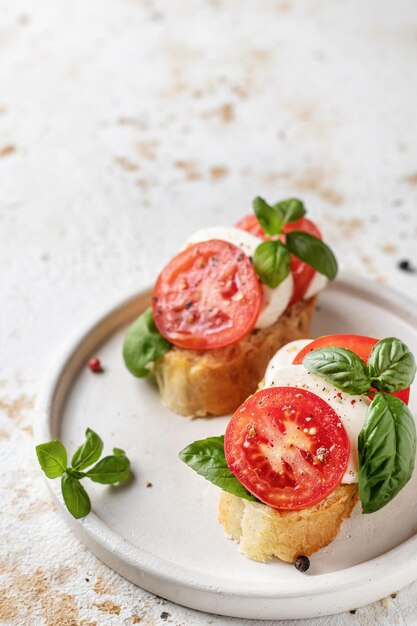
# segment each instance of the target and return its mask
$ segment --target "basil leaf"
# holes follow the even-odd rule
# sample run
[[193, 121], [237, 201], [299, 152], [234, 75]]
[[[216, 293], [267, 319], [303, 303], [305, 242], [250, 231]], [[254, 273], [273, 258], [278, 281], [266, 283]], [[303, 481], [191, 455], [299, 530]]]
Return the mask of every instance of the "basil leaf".
[[303, 217], [306, 213], [303, 202], [296, 198], [289, 198], [291, 199], [284, 200], [274, 205], [273, 209], [277, 210], [278, 209], [281, 213], [284, 224], [295, 221]]
[[119, 448], [113, 448], [113, 454], [116, 456], [126, 456], [126, 455], [125, 451]]
[[257, 196], [253, 201], [253, 209], [260, 224], [266, 234], [273, 235], [281, 233], [283, 223], [281, 214], [279, 210], [276, 210], [263, 199]]
[[85, 443], [80, 446], [73, 455], [71, 463], [72, 468], [76, 470], [82, 470], [87, 468], [98, 460], [102, 453], [103, 447], [103, 443], [100, 437], [88, 427], [85, 433], [86, 439]]
[[353, 352], [344, 348], [334, 347], [313, 350], [304, 357], [302, 363], [307, 370], [322, 377], [339, 389], [351, 395], [360, 395], [368, 392], [371, 384], [366, 364]]
[[66, 469], [67, 463], [67, 453], [63, 444], [60, 441], [55, 440], [36, 446], [36, 454], [41, 467], [47, 477], [53, 479], [62, 475]]
[[286, 246], [291, 253], [320, 273], [332, 280], [336, 277], [338, 268], [336, 259], [333, 253], [325, 243], [316, 237], [308, 233], [300, 231], [293, 231], [286, 234]]
[[370, 355], [368, 363], [369, 370], [373, 386], [380, 391], [385, 391], [390, 393], [399, 391], [408, 387], [412, 384], [416, 373], [416, 363], [413, 355], [405, 344], [396, 338], [391, 337], [380, 340], [373, 348]]
[[137, 377], [146, 377], [150, 372], [147, 366], [161, 356], [171, 348], [171, 344], [160, 334], [155, 325], [153, 320], [151, 308], [148, 308], [128, 329], [124, 342], [123, 351], [123, 355], [126, 366], [133, 375]]
[[103, 484], [111, 484], [119, 482], [126, 479], [130, 473], [130, 461], [124, 454], [120, 454], [119, 449], [117, 454], [105, 457], [98, 462], [95, 466], [86, 473], [86, 476], [93, 481]]
[[89, 496], [77, 478], [65, 472], [61, 482], [61, 490], [67, 508], [73, 517], [77, 519], [84, 517], [91, 511], [91, 504]]
[[179, 458], [199, 474], [220, 488], [239, 497], [250, 501], [259, 502], [259, 500], [249, 493], [245, 488], [232, 473], [227, 464], [224, 451], [224, 436], [218, 436], [196, 441], [185, 448], [179, 453]]
[[81, 471], [75, 470], [72, 468], [67, 468], [66, 472], [74, 477], [78, 479], [81, 479], [85, 477], [86, 475], [85, 473]]
[[279, 241], [265, 241], [256, 248], [253, 258], [253, 262], [255, 270], [263, 283], [272, 288], [276, 287], [289, 275], [290, 269], [290, 255], [284, 245]]
[[396, 397], [385, 394], [376, 394], [368, 409], [364, 426], [358, 437], [359, 481], [359, 492], [363, 513], [371, 513], [380, 509], [390, 502], [411, 478], [414, 469], [416, 450], [416, 428], [414, 419], [408, 408], [401, 400]]

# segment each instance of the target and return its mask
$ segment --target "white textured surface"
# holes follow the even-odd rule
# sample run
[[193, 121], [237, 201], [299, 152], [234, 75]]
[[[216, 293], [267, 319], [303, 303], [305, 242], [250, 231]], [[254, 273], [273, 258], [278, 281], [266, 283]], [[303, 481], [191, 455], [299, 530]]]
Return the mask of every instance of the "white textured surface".
[[[0, 620], [7, 624], [94, 626], [135, 623], [198, 626], [244, 623], [196, 613], [159, 600], [117, 577], [82, 547], [56, 513], [36, 465], [31, 437], [34, 400], [40, 389], [43, 373], [75, 329], [127, 291], [148, 284], [186, 236], [206, 224], [232, 223], [248, 209], [251, 198], [260, 193], [273, 200], [294, 193], [303, 197], [334, 247], [343, 268], [395, 286], [412, 296], [417, 286], [417, 276], [397, 270], [396, 261], [406, 257], [417, 263], [417, 165], [415, 69], [417, 65], [417, 12], [414, 0], [381, 1], [315, 0], [305, 3], [283, 0], [142, 1], [128, 0], [12, 0], [0, 0], [0, 307], [0, 474]], [[311, 621], [311, 626], [417, 623], [417, 584], [388, 600], [347, 615]]]

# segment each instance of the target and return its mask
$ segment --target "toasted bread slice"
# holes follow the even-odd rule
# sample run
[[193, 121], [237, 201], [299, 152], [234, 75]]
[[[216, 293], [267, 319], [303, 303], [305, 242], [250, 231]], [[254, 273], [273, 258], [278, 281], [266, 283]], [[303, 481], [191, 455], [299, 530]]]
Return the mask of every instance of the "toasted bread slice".
[[298, 511], [278, 511], [266, 505], [245, 500], [224, 491], [221, 494], [218, 519], [223, 526], [227, 536], [239, 543], [239, 551], [252, 559], [263, 562], [274, 556], [284, 561], [293, 562], [301, 555], [309, 556], [332, 542], [338, 533], [343, 520], [349, 517], [358, 499], [358, 484], [342, 484], [330, 495], [313, 507]]
[[205, 351], [195, 351], [174, 347], [155, 362], [155, 373], [163, 404], [175, 412], [189, 417], [204, 416], [219, 416], [235, 411], [242, 402], [257, 389], [259, 381], [263, 376], [268, 362], [278, 349], [290, 341], [308, 337], [310, 324], [315, 307], [317, 296], [305, 301], [300, 301], [288, 308], [276, 323], [264, 329], [256, 329], [235, 344], [217, 349]]

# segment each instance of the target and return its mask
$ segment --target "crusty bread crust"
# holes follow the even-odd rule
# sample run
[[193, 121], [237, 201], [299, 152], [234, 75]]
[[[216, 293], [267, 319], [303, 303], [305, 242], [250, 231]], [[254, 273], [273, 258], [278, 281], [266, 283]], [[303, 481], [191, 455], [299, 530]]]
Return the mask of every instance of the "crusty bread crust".
[[223, 526], [227, 536], [238, 542], [240, 552], [252, 559], [263, 562], [274, 556], [288, 562], [293, 562], [301, 555], [309, 556], [332, 542], [338, 533], [343, 520], [349, 517], [358, 499], [358, 484], [339, 485], [333, 493], [313, 507], [298, 511], [278, 511], [266, 505], [245, 500], [224, 491], [221, 494], [218, 520]]
[[174, 347], [157, 360], [154, 369], [161, 396], [161, 400], [164, 405], [175, 412], [188, 417], [205, 416], [219, 416], [235, 411], [242, 402], [257, 389], [259, 381], [264, 375], [267, 364], [277, 350], [290, 341], [308, 337], [310, 324], [317, 298], [316, 296], [306, 301], [299, 301], [285, 312], [276, 323], [265, 329], [254, 330], [241, 340], [233, 345], [208, 351], [195, 351]]

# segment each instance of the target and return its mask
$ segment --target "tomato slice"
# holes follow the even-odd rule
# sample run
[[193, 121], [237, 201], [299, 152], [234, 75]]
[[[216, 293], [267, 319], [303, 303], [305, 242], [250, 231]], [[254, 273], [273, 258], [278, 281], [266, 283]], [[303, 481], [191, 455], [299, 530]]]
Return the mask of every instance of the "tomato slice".
[[239, 228], [248, 232], [264, 240], [270, 239], [262, 228], [255, 214], [251, 214], [244, 217], [235, 224], [235, 227]]
[[[367, 364], [373, 346], [379, 341], [377, 339], [366, 336], [337, 334], [335, 335], [323, 336], [314, 340], [299, 352], [293, 360], [293, 364], [302, 364], [304, 356], [313, 350], [328, 347], [340, 347], [350, 350], [356, 354]], [[396, 396], [408, 405], [410, 394], [410, 387], [409, 388], [390, 394]], [[370, 394], [371, 399], [374, 394]]]
[[341, 482], [348, 463], [350, 447], [348, 435], [338, 415], [324, 400], [307, 390], [291, 387], [275, 387], [261, 390], [250, 397], [233, 415], [227, 427], [225, 437], [225, 454], [229, 468], [247, 490], [267, 505], [280, 510], [296, 510], [311, 507], [333, 492]]
[[[289, 304], [293, 304], [302, 299], [307, 290], [309, 285], [314, 277], [315, 271], [311, 266], [303, 262], [293, 255], [291, 255], [291, 262], [290, 266], [294, 283], [294, 288], [292, 298]], [[296, 221], [288, 223], [284, 227], [284, 234], [296, 230], [300, 230], [322, 239], [321, 233], [314, 223], [308, 219], [303, 217]], [[255, 214], [244, 216], [235, 226], [253, 234], [265, 240], [270, 238], [265, 234], [257, 219]]]
[[152, 303], [154, 321], [160, 333], [172, 343], [183, 348], [203, 350], [223, 347], [239, 340], [253, 329], [261, 308], [263, 295], [262, 287], [249, 258], [237, 246], [220, 240], [210, 240], [190, 246], [173, 258], [160, 274], [154, 287]]

